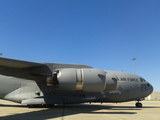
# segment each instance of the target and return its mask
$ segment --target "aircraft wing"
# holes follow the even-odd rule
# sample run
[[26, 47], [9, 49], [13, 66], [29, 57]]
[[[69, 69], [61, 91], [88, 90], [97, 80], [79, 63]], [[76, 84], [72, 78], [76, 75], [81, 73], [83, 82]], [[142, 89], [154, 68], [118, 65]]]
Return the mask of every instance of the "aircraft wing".
[[43, 63], [33, 62], [21, 60], [13, 59], [2, 57], [0, 57], [0, 74], [3, 75], [16, 77], [20, 78], [31, 79], [35, 80], [36, 79], [40, 79], [40, 78], [52, 75], [53, 71], [60, 68], [92, 68], [91, 66], [76, 64], [68, 64], [52, 63]]
[[0, 57], [0, 66], [4, 66], [14, 68], [24, 68], [35, 67], [44, 66], [44, 64], [42, 63], [31, 62], [22, 60], [12, 59], [8, 58]]

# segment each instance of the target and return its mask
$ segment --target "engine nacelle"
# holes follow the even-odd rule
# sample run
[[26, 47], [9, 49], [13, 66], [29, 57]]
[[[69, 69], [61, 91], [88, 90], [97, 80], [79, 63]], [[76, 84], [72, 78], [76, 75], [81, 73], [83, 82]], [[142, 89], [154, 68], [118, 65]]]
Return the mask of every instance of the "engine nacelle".
[[57, 74], [57, 79], [59, 88], [65, 90], [72, 91], [76, 91], [93, 92], [97, 92], [104, 91], [106, 86], [106, 75], [105, 71], [99, 69], [87, 68], [78, 69], [74, 68], [66, 68], [64, 69], [60, 69], [58, 73]]

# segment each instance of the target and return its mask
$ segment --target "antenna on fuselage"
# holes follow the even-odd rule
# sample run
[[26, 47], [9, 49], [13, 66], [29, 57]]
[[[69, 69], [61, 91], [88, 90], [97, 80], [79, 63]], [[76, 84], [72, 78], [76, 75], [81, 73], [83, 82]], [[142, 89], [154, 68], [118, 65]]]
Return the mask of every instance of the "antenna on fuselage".
[[135, 75], [136, 73], [136, 63], [135, 65], [136, 58], [132, 58], [133, 64], [133, 69]]

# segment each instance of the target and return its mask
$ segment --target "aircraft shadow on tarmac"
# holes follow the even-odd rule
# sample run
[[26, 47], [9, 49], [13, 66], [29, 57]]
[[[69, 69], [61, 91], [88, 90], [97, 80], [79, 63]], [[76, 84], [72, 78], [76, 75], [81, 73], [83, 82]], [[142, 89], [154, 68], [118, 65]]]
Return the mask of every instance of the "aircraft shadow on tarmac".
[[[115, 106], [99, 105], [81, 104], [76, 104], [74, 105], [69, 105], [59, 106], [55, 106], [51, 108], [42, 108], [42, 109], [38, 111], [34, 111], [25, 113], [19, 113], [11, 115], [0, 117], [0, 119], [11, 120], [9, 119], [14, 119], [19, 120], [17, 119], [30, 120], [34, 119], [42, 120], [54, 118], [63, 117], [72, 115], [81, 114], [79, 113], [86, 114], [137, 114], [137, 112], [133, 112], [133, 110], [141, 110], [140, 108], [136, 108], [133, 106]], [[0, 107], [19, 107], [21, 108], [26, 107], [28, 106], [18, 105], [6, 105], [0, 104]], [[37, 109], [35, 108], [27, 108], [30, 109]], [[127, 112], [125, 111], [126, 109], [127, 111]], [[14, 114], [14, 111], [13, 112]]]
[[[137, 112], [131, 112], [128, 110], [141, 110], [140, 108], [136, 108], [133, 106], [115, 106], [99, 105], [81, 104], [74, 104], [76, 105], [71, 105], [57, 106], [50, 108], [43, 109], [38, 111], [36, 111], [25, 113], [17, 114], [1, 117], [0, 118], [1, 119], [22, 119], [23, 117], [23, 120], [26, 119], [33, 119], [38, 118], [39, 120], [43, 120], [48, 119], [62, 117], [73, 115], [81, 113], [88, 114], [137, 114]], [[0, 104], [0, 107], [19, 107], [21, 108], [26, 107], [28, 106], [20, 105], [6, 105]], [[99, 110], [103, 110], [104, 112], [95, 112]], [[111, 112], [105, 112], [104, 110], [111, 110]], [[156, 108], [154, 107], [147, 107], [147, 106], [143, 108]], [[127, 112], [123, 112], [123, 110], [127, 110]], [[30, 109], [37, 109], [35, 108], [27, 108]], [[121, 112], [119, 111], [120, 109], [121, 111]]]
[[[19, 113], [11, 115], [0, 117], [0, 119], [10, 120], [11, 119], [17, 119], [15, 120], [21, 119], [26, 120], [30, 119], [30, 120], [34, 119], [42, 120], [54, 118], [63, 117], [78, 114], [82, 113], [83, 114], [137, 114], [137, 112], [133, 112], [133, 110], [140, 110], [143, 108], [137, 108], [134, 106], [115, 106], [103, 105], [99, 105], [81, 104], [75, 104], [73, 105], [55, 106], [51, 108], [42, 108], [41, 110], [37, 111], [30, 112], [24, 113]], [[28, 107], [24, 105], [8, 105], [0, 104], [0, 107], [13, 107], [26, 108]], [[145, 108], [156, 108], [148, 106], [150, 107], [145, 106], [147, 107], [142, 107]], [[35, 108], [28, 108], [29, 109], [37, 109]], [[41, 108], [39, 107], [37, 108], [39, 109]], [[127, 113], [126, 111], [127, 109]], [[14, 114], [14, 111], [13, 112]]]
[[22, 107], [26, 108], [28, 106], [24, 105], [12, 105], [0, 104], [0, 107], [15, 107], [24, 108]]

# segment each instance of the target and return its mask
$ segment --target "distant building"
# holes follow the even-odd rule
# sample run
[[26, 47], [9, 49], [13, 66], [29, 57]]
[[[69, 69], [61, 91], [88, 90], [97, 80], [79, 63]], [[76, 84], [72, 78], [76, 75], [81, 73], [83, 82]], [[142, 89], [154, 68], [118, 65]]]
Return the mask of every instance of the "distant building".
[[160, 100], [160, 92], [153, 92], [153, 93], [144, 99], [148, 100]]

